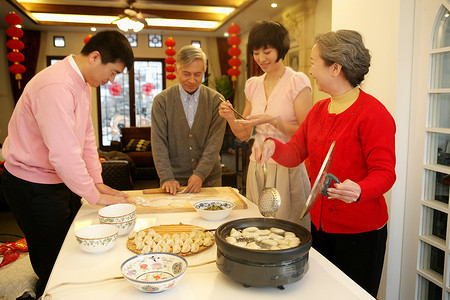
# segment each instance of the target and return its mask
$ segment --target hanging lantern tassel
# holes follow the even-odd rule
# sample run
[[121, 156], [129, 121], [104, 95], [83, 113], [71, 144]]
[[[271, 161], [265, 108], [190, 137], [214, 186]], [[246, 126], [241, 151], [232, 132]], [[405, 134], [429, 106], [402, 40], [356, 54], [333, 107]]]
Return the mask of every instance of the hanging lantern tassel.
[[173, 74], [175, 71], [175, 64], [176, 60], [173, 56], [177, 53], [176, 52], [173, 48], [174, 47], [176, 43], [172, 38], [173, 37], [169, 37], [165, 42], [165, 45], [169, 48], [164, 52], [169, 56], [165, 59], [166, 67], [165, 69], [167, 73], [165, 77], [169, 80], [173, 80], [177, 77], [175, 76], [177, 75]]
[[241, 60], [237, 57], [241, 54], [241, 50], [238, 47], [241, 42], [241, 38], [237, 35], [240, 33], [240, 28], [236, 23], [232, 23], [228, 29], [228, 32], [231, 36], [228, 38], [228, 42], [231, 47], [228, 51], [228, 53], [232, 58], [227, 62], [231, 67], [227, 73], [231, 77], [232, 82], [234, 88], [238, 77], [241, 73], [239, 69], [238, 69], [241, 64]]
[[21, 85], [20, 80], [22, 80], [22, 73], [26, 72], [26, 67], [20, 63], [26, 59], [22, 53], [18, 52], [24, 48], [24, 43], [18, 39], [24, 36], [24, 34], [20, 26], [22, 23], [22, 18], [14, 12], [10, 12], [5, 18], [5, 20], [10, 26], [6, 31], [7, 35], [13, 39], [7, 40], [7, 47], [13, 51], [8, 52], [7, 59], [13, 63], [9, 68], [9, 71], [14, 74], [15, 74], [15, 78], [18, 82], [18, 88], [21, 89]]

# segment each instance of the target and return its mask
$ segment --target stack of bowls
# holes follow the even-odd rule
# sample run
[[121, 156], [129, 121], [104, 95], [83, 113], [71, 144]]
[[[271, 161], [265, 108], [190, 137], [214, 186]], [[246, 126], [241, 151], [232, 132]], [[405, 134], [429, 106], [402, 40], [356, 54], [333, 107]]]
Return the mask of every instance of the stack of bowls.
[[134, 227], [136, 222], [136, 209], [135, 205], [126, 203], [119, 204], [114, 204], [103, 208], [98, 211], [99, 218], [100, 224], [110, 224], [116, 226], [119, 230], [119, 235], [125, 235], [129, 233]]

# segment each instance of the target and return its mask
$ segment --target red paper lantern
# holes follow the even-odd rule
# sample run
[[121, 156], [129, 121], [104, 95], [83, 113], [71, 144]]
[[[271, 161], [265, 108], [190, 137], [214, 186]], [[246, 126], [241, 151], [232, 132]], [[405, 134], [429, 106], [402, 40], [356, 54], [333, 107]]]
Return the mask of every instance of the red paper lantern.
[[241, 42], [241, 38], [238, 36], [230, 36], [228, 39], [228, 43], [231, 45], [239, 45]]
[[15, 63], [9, 67], [9, 71], [14, 74], [19, 75], [25, 72], [26, 71], [26, 67], [18, 63]]
[[175, 64], [176, 60], [172, 57], [169, 57], [165, 59], [165, 62], [168, 64]]
[[89, 35], [85, 37], [84, 40], [84, 44], [86, 44], [92, 37], [92, 35]]
[[240, 55], [241, 54], [241, 50], [239, 48], [235, 47], [231, 47], [228, 51], [228, 54], [231, 56], [236, 56], [236, 57]]
[[123, 89], [121, 85], [117, 82], [112, 82], [108, 87], [109, 93], [113, 96], [118, 96], [122, 94]]
[[237, 75], [238, 77], [241, 73], [238, 68], [241, 64], [241, 60], [237, 57], [241, 54], [241, 50], [237, 47], [241, 42], [241, 38], [236, 35], [240, 33], [240, 27], [236, 24], [232, 22], [227, 31], [232, 35], [228, 39], [228, 44], [232, 46], [228, 51], [228, 53], [232, 58], [227, 63], [232, 67], [227, 72], [231, 79], [234, 87], [237, 80]]
[[155, 89], [155, 85], [154, 85], [151, 83], [147, 83], [142, 86], [142, 90], [143, 94], [145, 94], [147, 96], [151, 96], [154, 89]]
[[165, 69], [168, 74], [166, 75], [166, 79], [170, 80], [174, 80], [176, 77], [176, 75], [172, 73], [176, 71], [174, 65], [176, 61], [173, 57], [176, 53], [176, 51], [172, 48], [174, 47], [176, 43], [172, 38], [173, 37], [170, 37], [165, 41], [165, 45], [169, 48], [167, 49], [166, 49], [165, 53], [168, 57], [164, 60], [167, 65]]
[[7, 35], [12, 38], [22, 38], [24, 34], [22, 30], [22, 29], [15, 27], [12, 26], [6, 29], [6, 31]]
[[241, 60], [237, 58], [231, 58], [228, 62], [229, 65], [233, 67], [239, 67], [241, 64]]
[[21, 41], [17, 39], [11, 39], [7, 41], [7, 47], [10, 49], [22, 50], [24, 47], [24, 43]]
[[167, 72], [175, 72], [175, 67], [172, 65], [167, 66], [165, 69]]
[[173, 37], [169, 37], [165, 42], [165, 45], [168, 47], [173, 47], [177, 44], [176, 43], [172, 38]]
[[227, 30], [229, 32], [227, 33], [234, 34], [239, 34], [241, 29], [240, 29], [239, 25], [238, 25], [234, 23], [232, 23]]
[[14, 74], [15, 74], [15, 78], [18, 82], [18, 88], [21, 89], [20, 82], [22, 78], [22, 73], [26, 72], [26, 67], [20, 64], [22, 62], [25, 60], [25, 56], [18, 51], [24, 49], [24, 43], [21, 41], [19, 41], [19, 38], [23, 37], [24, 33], [19, 27], [22, 22], [22, 18], [14, 12], [10, 12], [6, 17], [5, 15], [5, 21], [11, 26], [8, 28], [6, 30], [7, 35], [13, 39], [7, 41], [7, 47], [13, 50], [7, 54], [7, 59], [14, 63], [9, 67], [9, 71]]
[[10, 12], [9, 14], [5, 16], [5, 20], [9, 25], [14, 26], [22, 24], [22, 18], [14, 12]]
[[7, 59], [12, 62], [17, 62], [19, 63], [24, 61], [25, 57], [22, 53], [13, 51], [14, 52], [9, 52], [7, 56]]

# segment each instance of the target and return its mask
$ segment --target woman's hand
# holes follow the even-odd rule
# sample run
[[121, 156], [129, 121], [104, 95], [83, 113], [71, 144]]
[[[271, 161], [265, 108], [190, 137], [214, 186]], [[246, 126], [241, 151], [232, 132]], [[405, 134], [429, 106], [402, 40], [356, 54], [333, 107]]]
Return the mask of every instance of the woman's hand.
[[267, 114], [258, 114], [256, 115], [250, 115], [246, 117], [246, 120], [237, 119], [235, 122], [249, 126], [254, 126], [267, 123], [270, 123], [276, 119], [271, 115]]
[[273, 140], [272, 139], [268, 139], [258, 147], [255, 147], [255, 160], [262, 165], [267, 162], [268, 159], [274, 154], [275, 148], [275, 144]]
[[348, 179], [346, 179], [346, 180], [339, 184], [340, 183], [335, 183], [333, 188], [331, 187], [327, 189], [327, 191], [331, 198], [337, 199], [343, 201], [347, 203], [357, 202], [360, 197], [361, 193], [361, 189], [359, 185], [356, 183]]
[[227, 100], [226, 103], [222, 102], [219, 107], [219, 115], [227, 120], [234, 120], [235, 118], [235, 117], [233, 109], [233, 105], [229, 102], [231, 101]]

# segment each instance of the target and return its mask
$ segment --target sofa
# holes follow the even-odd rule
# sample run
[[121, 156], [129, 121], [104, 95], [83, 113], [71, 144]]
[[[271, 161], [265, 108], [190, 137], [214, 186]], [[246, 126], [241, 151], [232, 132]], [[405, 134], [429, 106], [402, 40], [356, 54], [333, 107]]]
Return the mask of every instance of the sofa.
[[135, 179], [158, 179], [157, 174], [152, 155], [151, 146], [151, 127], [122, 127], [121, 129], [120, 148], [122, 152], [131, 158], [135, 166], [135, 170], [132, 174]]

